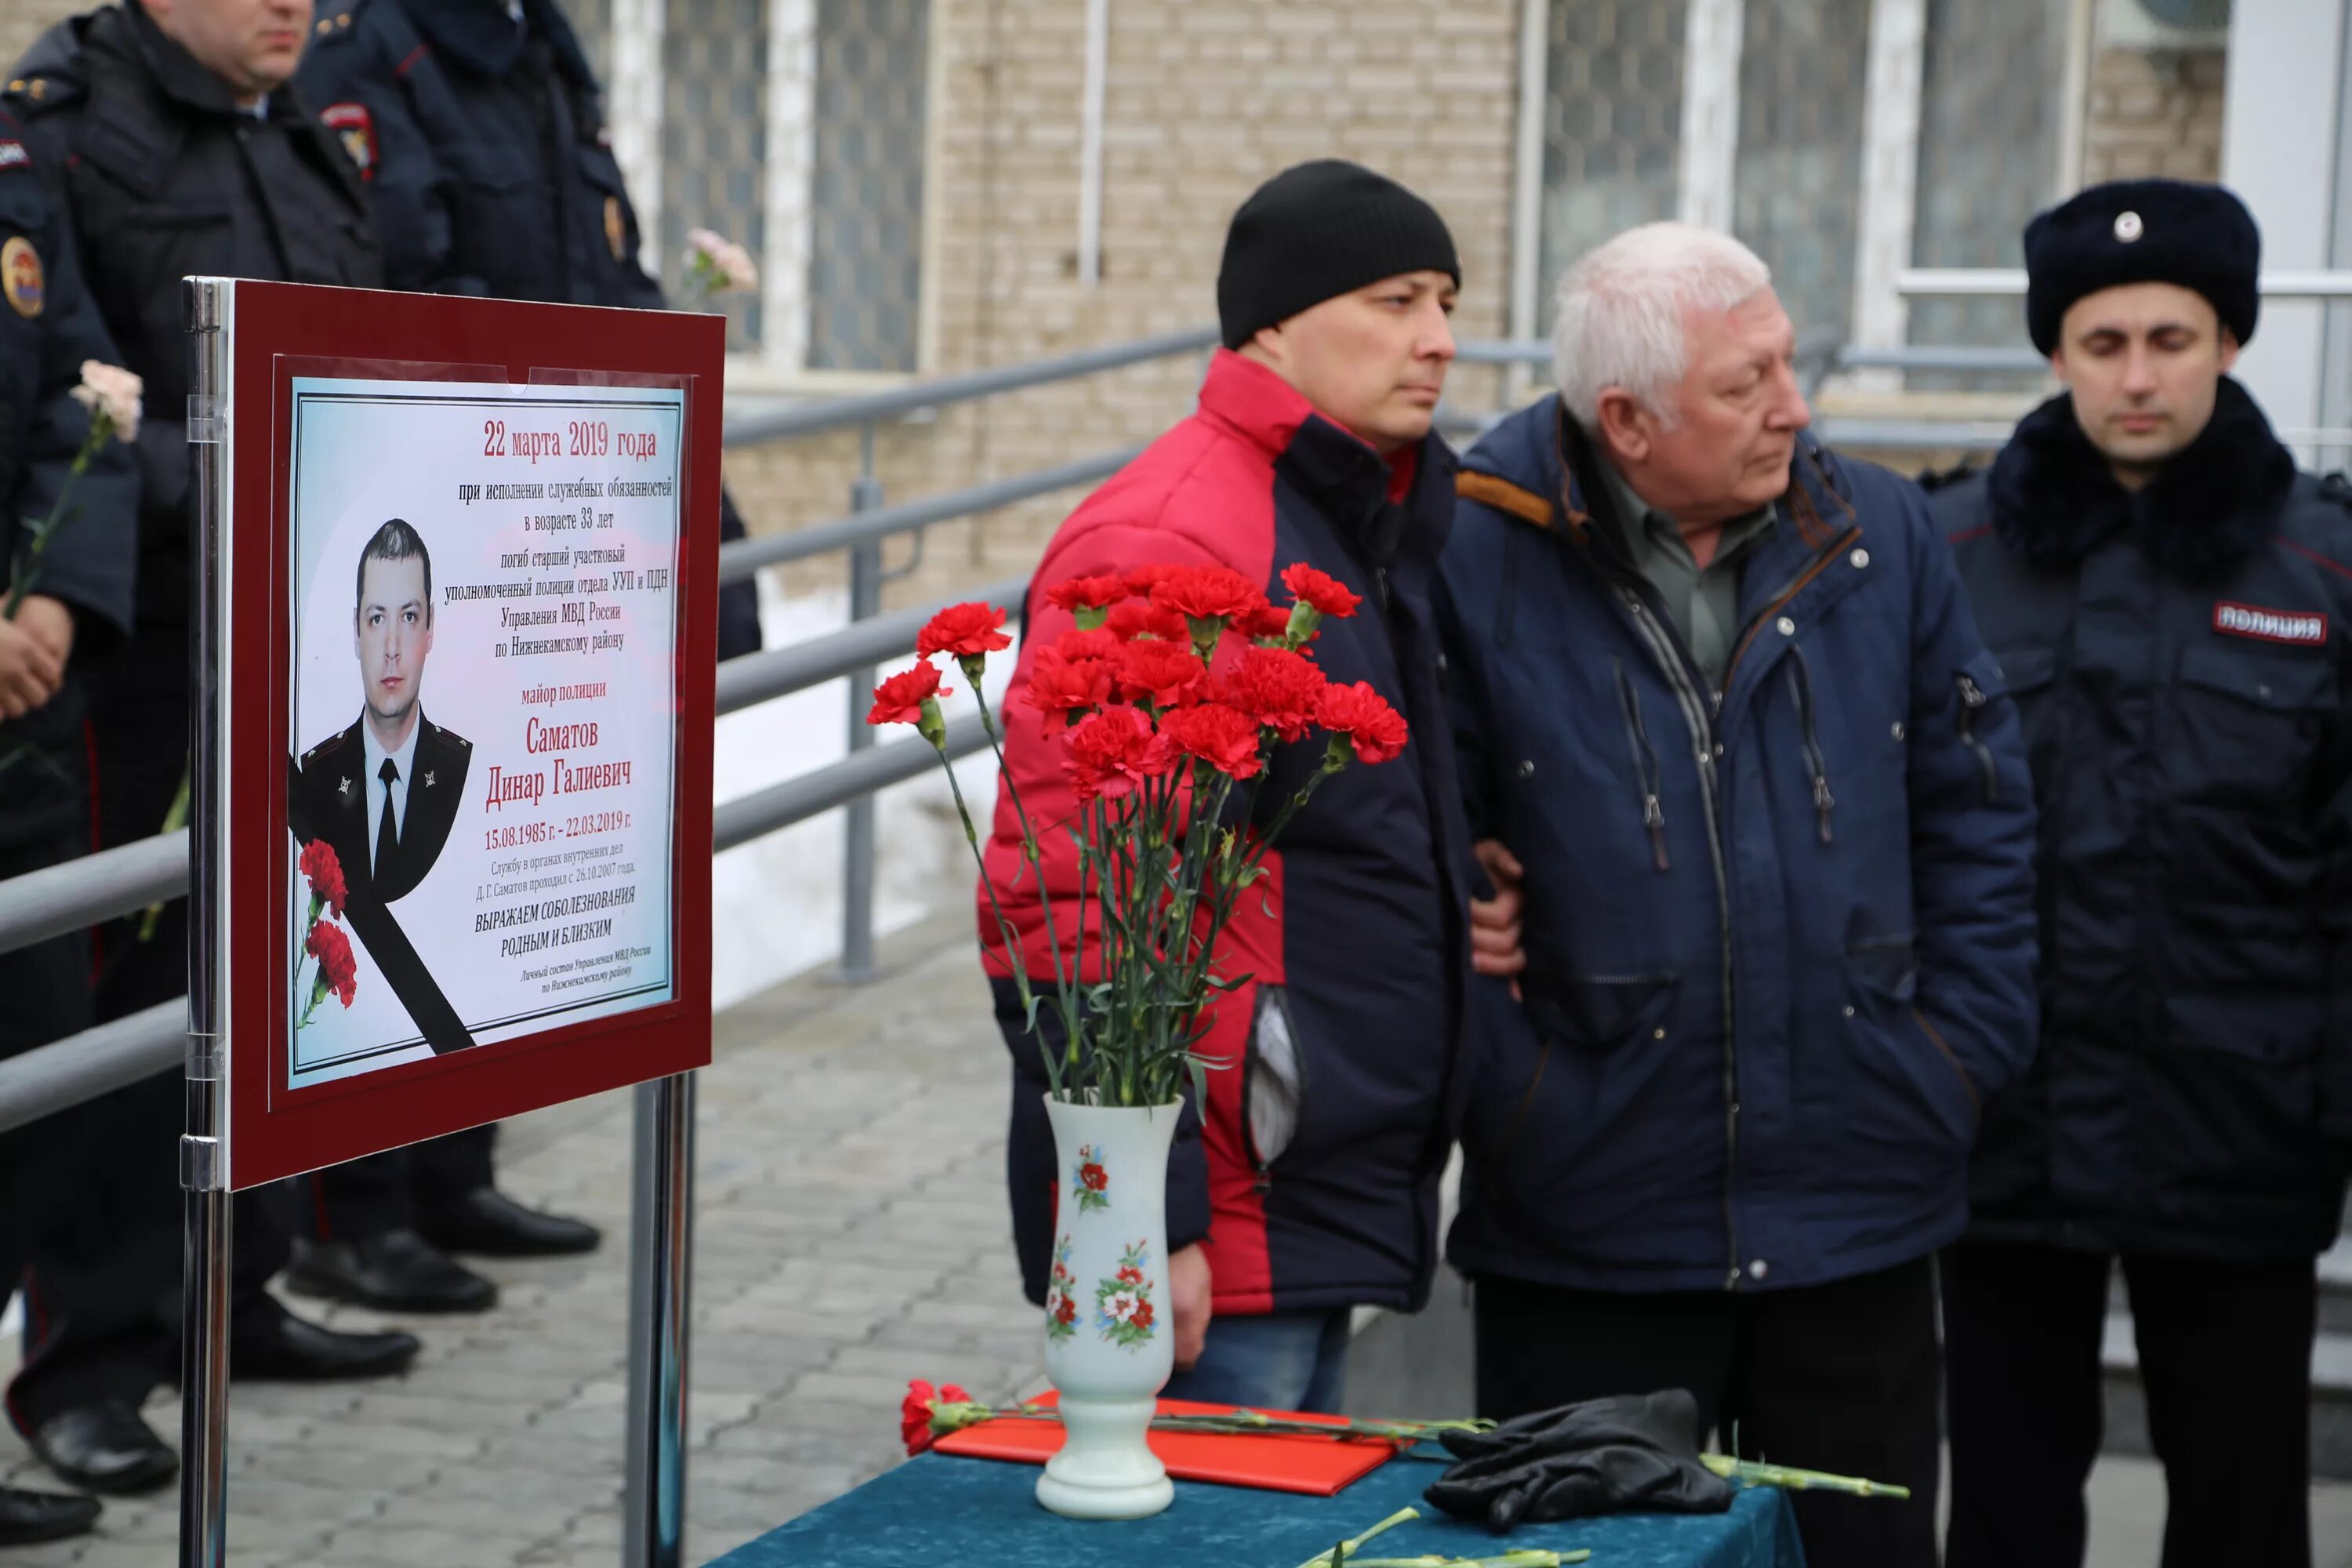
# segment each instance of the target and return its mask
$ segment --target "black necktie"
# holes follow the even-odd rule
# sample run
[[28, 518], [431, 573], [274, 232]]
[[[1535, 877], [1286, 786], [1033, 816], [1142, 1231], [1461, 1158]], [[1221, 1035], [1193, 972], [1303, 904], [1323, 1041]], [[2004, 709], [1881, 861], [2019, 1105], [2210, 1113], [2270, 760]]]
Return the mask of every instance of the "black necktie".
[[379, 777], [384, 787], [383, 805], [380, 818], [373, 856], [373, 876], [375, 880], [387, 879], [391, 874], [391, 864], [397, 844], [397, 829], [393, 800], [393, 784], [399, 775], [396, 763], [387, 756], [379, 768]]

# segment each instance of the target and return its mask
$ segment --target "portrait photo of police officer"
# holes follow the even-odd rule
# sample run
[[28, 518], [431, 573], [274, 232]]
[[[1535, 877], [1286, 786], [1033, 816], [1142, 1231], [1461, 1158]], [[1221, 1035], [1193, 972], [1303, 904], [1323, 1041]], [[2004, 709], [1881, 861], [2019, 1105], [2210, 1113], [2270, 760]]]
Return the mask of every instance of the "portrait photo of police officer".
[[378, 902], [390, 904], [415, 889], [436, 862], [454, 824], [471, 755], [470, 742], [426, 719], [423, 704], [424, 678], [434, 638], [430, 552], [414, 525], [396, 517], [380, 525], [361, 552], [356, 576], [352, 639], [364, 701], [352, 724], [303, 753], [293, 785], [295, 817], [335, 849], [348, 886], [370, 889]]

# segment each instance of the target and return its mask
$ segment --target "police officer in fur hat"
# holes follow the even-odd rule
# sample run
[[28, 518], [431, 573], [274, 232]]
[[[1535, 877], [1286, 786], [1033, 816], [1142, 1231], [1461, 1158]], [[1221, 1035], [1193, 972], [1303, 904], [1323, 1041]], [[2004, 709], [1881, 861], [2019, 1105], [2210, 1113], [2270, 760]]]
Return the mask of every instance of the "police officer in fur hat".
[[1952, 1483], [1950, 1568], [2075, 1568], [2085, 1547], [2084, 1485], [2101, 1442], [2102, 1335], [2116, 1263], [2128, 1289], [2154, 1447], [2167, 1467], [2169, 1503], [2162, 1562], [2308, 1565], [2307, 1431], [2315, 1307], [2314, 1258], [2338, 1235], [2352, 1128], [2352, 508], [2344, 480], [2304, 474], [2231, 369], [2257, 326], [2259, 234], [2243, 205], [2220, 186], [2151, 180], [2101, 184], [2036, 217], [2025, 231], [2028, 330], [2065, 389], [2025, 417], [1991, 466], [1935, 497], [1984, 632], [2023, 715], [2039, 814], [2042, 1038], [2031, 1072], [1988, 1102], [1972, 1171], [1972, 1228], [1942, 1265]]

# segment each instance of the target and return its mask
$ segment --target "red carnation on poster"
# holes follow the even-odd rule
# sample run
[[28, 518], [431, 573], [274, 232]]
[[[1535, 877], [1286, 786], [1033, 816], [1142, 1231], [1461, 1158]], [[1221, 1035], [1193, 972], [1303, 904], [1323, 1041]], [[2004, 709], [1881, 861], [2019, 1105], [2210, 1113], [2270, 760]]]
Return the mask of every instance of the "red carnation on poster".
[[339, 926], [329, 921], [313, 921], [304, 940], [304, 952], [317, 963], [307, 1004], [295, 1027], [307, 1026], [316, 1010], [331, 991], [347, 1010], [356, 995], [356, 963], [347, 937]]
[[336, 918], [341, 918], [348, 893], [339, 859], [331, 847], [323, 838], [311, 840], [302, 847], [299, 868], [310, 885], [311, 909], [310, 919], [314, 923], [322, 906]]
[[1004, 611], [984, 603], [965, 603], [946, 607], [934, 615], [919, 634], [915, 648], [919, 658], [926, 658], [944, 652], [960, 659], [974, 658], [1012, 647], [1012, 638], [1001, 629], [1006, 618]]
[[1333, 733], [1330, 746], [1336, 757], [1344, 737], [1358, 760], [1370, 764], [1386, 762], [1399, 754], [1407, 743], [1408, 732], [1405, 720], [1366, 681], [1345, 686], [1335, 684], [1327, 687], [1320, 702], [1318, 722]]

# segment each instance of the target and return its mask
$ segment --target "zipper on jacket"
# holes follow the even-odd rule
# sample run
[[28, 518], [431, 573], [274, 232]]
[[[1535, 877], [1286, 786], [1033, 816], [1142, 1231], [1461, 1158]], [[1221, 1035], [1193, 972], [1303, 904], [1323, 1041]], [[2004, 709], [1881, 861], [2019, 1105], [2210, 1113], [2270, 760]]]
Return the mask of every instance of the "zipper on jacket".
[[1829, 544], [1769, 601], [1742, 635], [1726, 666], [1719, 689], [1727, 694], [1740, 660], [1764, 626], [1775, 618], [1798, 595], [1861, 538], [1863, 531], [1857, 525]]
[[1998, 800], [1998, 769], [1990, 751], [1974, 731], [1976, 716], [1989, 705], [1990, 698], [1968, 673], [1958, 674], [1956, 682], [1959, 699], [1958, 731], [1961, 739], [1976, 755], [1985, 777], [1987, 805]]
[[1650, 834], [1656, 868], [1663, 873], [1670, 868], [1664, 837], [1661, 794], [1663, 783], [1661, 766], [1642, 719], [1637, 694], [1619, 658], [1612, 656], [1612, 660], [1622, 713], [1626, 723], [1633, 763], [1642, 797], [1643, 825]]
[[1740, 1279], [1735, 1198], [1739, 1114], [1736, 1047], [1735, 972], [1727, 862], [1719, 822], [1717, 766], [1718, 749], [1712, 725], [1712, 705], [1698, 688], [1678, 642], [1635, 588], [1619, 581], [1616, 591], [1673, 689], [1696, 748], [1710, 856], [1717, 887], [1723, 1004], [1723, 1068], [1726, 1112], [1726, 1164], [1723, 1202], [1727, 1249], [1726, 1290], [1737, 1290]]
[[1791, 647], [1787, 681], [1801, 724], [1802, 749], [1809, 776], [1813, 805], [1818, 816], [1820, 841], [1826, 846], [1833, 841], [1832, 816], [1835, 804], [1827, 781], [1825, 758], [1819, 746], [1809, 669], [1801, 649]]

